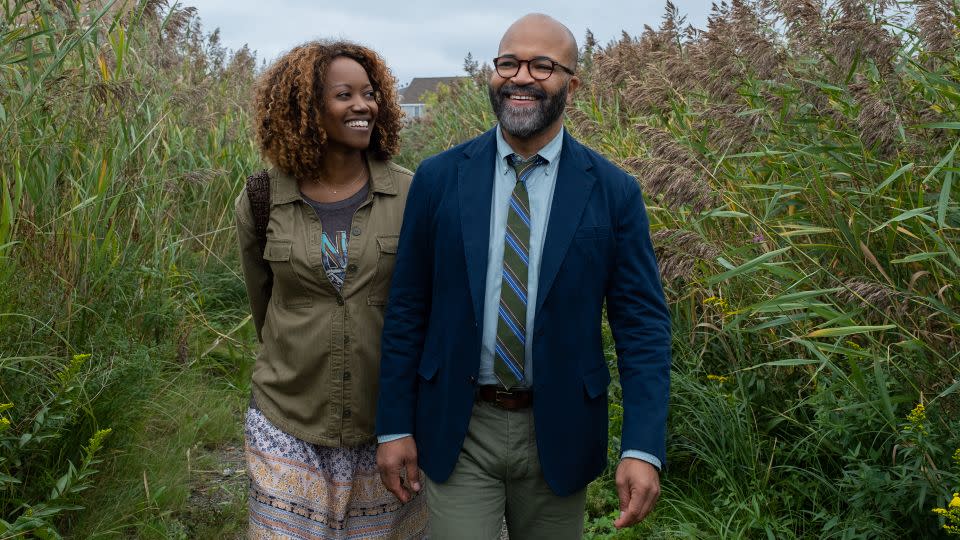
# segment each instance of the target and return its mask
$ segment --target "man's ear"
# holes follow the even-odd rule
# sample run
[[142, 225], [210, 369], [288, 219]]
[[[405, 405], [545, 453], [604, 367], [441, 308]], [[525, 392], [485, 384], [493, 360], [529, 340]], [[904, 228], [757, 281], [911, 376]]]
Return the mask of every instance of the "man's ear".
[[568, 87], [566, 101], [569, 104], [573, 102], [573, 97], [574, 95], [581, 85], [581, 81], [578, 76], [573, 75], [568, 83]]

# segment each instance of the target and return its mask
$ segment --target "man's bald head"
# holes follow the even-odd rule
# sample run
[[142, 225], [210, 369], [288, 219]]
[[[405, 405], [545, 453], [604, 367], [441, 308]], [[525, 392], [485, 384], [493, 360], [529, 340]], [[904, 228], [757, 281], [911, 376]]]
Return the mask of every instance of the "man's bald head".
[[499, 54], [503, 54], [505, 50], [518, 36], [535, 37], [539, 41], [543, 41], [545, 46], [556, 45], [562, 50], [563, 57], [554, 59], [575, 70], [578, 62], [578, 48], [576, 40], [572, 32], [564, 25], [550, 16], [540, 13], [530, 13], [517, 20], [507, 29], [502, 38], [499, 47]]

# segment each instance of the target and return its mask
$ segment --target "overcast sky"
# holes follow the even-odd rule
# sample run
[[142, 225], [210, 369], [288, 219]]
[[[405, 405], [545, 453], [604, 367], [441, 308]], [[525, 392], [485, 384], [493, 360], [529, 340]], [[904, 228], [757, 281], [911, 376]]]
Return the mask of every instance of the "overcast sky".
[[[183, 0], [183, 5], [196, 7], [207, 32], [219, 27], [224, 45], [235, 50], [245, 43], [257, 52], [257, 59], [270, 61], [296, 44], [315, 38], [345, 38], [371, 47], [383, 55], [402, 87], [414, 77], [463, 75], [463, 58], [470, 52], [478, 60], [489, 62], [496, 54], [500, 36], [516, 18], [530, 12], [545, 12], [568, 26], [581, 44], [586, 31], [590, 28], [601, 45], [619, 37], [623, 29], [632, 35], [639, 35], [646, 24], [657, 28], [666, 2], [637, 0], [580, 0], [576, 2], [554, 2], [543, 0], [524, 2], [493, 0], [466, 2], [431, 0], [344, 2], [327, 2], [312, 0], [276, 0], [269, 2], [249, 0]], [[673, 0], [688, 22], [698, 27], [704, 27], [711, 0]]]

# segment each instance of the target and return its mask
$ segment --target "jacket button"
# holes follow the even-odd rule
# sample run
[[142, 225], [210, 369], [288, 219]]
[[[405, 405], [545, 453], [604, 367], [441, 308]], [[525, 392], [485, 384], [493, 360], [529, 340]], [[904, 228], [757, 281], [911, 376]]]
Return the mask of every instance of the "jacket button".
[[468, 380], [471, 385], [475, 385], [477, 382], [477, 378], [475, 375], [471, 375]]
[[344, 304], [344, 298], [340, 295], [338, 295], [337, 298], [337, 302], [338, 306], [343, 306]]
[[347, 270], [349, 273], [353, 273], [357, 271], [358, 268], [356, 264], [349, 264], [347, 268]]
[[343, 342], [345, 345], [350, 343], [350, 339], [349, 335], [345, 335], [343, 339]]
[[351, 374], [349, 371], [345, 371], [343, 375], [343, 380], [347, 381], [351, 380]]
[[343, 418], [350, 418], [351, 416], [351, 410], [349, 409], [345, 409], [343, 413]]
[[359, 236], [361, 233], [361, 228], [359, 227], [355, 227], [351, 230], [353, 236]]

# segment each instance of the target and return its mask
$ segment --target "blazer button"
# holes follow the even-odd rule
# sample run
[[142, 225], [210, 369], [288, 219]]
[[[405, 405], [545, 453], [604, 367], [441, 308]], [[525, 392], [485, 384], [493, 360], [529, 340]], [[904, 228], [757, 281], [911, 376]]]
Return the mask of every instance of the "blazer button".
[[469, 383], [472, 385], [476, 385], [477, 381], [477, 377], [475, 375], [471, 375], [468, 379]]
[[337, 298], [337, 302], [338, 306], [343, 306], [344, 304], [344, 298], [340, 295], [338, 295]]
[[352, 273], [356, 272], [358, 268], [356, 264], [349, 264], [347, 268], [347, 272]]
[[351, 230], [353, 236], [359, 236], [361, 233], [361, 228], [359, 227], [355, 227]]

